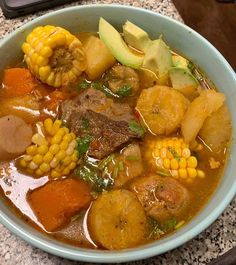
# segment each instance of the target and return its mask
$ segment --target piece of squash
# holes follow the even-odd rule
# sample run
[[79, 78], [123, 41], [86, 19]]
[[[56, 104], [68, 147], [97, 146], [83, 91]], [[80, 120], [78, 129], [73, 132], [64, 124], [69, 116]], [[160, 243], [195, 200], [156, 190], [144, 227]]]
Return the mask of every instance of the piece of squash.
[[86, 71], [85, 71], [88, 76], [89, 79], [93, 80], [97, 79], [108, 69], [115, 64], [116, 60], [108, 49], [104, 44], [99, 38], [94, 36], [90, 36], [88, 40], [86, 42], [84, 47], [87, 60], [87, 67]]

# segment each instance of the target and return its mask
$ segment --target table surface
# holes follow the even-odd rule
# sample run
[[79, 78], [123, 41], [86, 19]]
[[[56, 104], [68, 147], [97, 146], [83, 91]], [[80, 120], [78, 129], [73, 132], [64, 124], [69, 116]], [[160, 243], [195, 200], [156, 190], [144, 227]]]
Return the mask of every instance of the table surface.
[[[127, 263], [127, 265], [144, 265], [151, 264], [155, 265], [164, 264], [174, 265], [191, 264], [201, 265], [206, 264], [211, 260], [224, 253], [236, 245], [236, 200], [234, 200], [227, 208], [221, 216], [207, 229], [198, 236], [182, 246], [174, 250], [156, 257], [141, 261]], [[78, 265], [83, 263], [63, 259], [52, 255], [45, 252], [28, 244], [10, 232], [0, 224], [0, 264], [3, 265], [60, 265]], [[84, 0], [65, 5], [63, 7], [95, 3], [104, 3], [108, 4], [115, 3], [123, 4], [146, 8], [171, 17], [180, 21], [183, 21], [170, 0], [138, 0], [134, 1], [130, 0], [119, 1], [105, 0], [104, 1], [94, 0], [89, 1]], [[36, 14], [10, 20], [5, 19], [0, 9], [0, 36], [3, 37], [26, 22], [51, 11], [50, 9]], [[62, 8], [63, 6], [54, 9]]]

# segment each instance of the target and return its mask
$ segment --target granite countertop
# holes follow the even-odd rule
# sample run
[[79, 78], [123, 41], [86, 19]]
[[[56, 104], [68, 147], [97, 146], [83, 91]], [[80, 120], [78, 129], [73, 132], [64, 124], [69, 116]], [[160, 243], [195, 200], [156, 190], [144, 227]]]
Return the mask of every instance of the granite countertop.
[[[174, 250], [156, 257], [142, 261], [127, 263], [127, 265], [144, 265], [151, 264], [155, 265], [164, 264], [175, 265], [192, 264], [201, 265], [206, 264], [211, 260], [224, 253], [236, 245], [236, 199], [227, 208], [224, 212], [209, 228], [189, 242]], [[0, 224], [0, 264], [3, 265], [62, 265], [78, 265], [83, 263], [66, 260], [47, 253], [28, 244], [18, 237], [13, 234]], [[130, 0], [117, 1], [107, 0], [89, 0], [91, 1], [82, 0], [65, 6], [74, 6], [79, 4], [104, 3], [108, 4], [117, 3], [136, 6], [152, 10], [171, 17], [180, 21], [183, 21], [171, 1], [172, 0], [138, 0], [134, 1]], [[3, 37], [7, 34], [28, 21], [34, 18], [51, 11], [51, 10], [40, 12], [36, 14], [10, 20], [5, 19], [0, 9], [0, 36]], [[58, 7], [58, 9], [63, 7]]]

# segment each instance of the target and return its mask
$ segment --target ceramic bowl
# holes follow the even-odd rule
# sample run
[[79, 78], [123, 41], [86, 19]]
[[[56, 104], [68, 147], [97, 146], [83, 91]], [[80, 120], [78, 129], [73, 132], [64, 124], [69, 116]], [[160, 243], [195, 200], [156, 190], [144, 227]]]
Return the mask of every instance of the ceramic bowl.
[[[236, 77], [235, 73], [227, 62], [219, 52], [207, 40], [190, 28], [172, 19], [153, 12], [142, 9], [124, 6], [114, 5], [88, 5], [68, 8], [53, 12], [38, 18], [26, 24], [3, 39], [0, 44], [0, 71], [15, 61], [17, 57], [22, 56], [21, 50], [21, 46], [27, 34], [35, 27], [39, 25], [54, 24], [68, 29], [73, 32], [86, 31], [97, 31], [99, 18], [103, 17], [112, 23], [117, 29], [121, 29], [121, 25], [128, 19], [141, 27], [149, 33], [152, 38], [156, 38], [163, 33], [168, 44], [181, 54], [185, 55], [203, 69], [211, 80], [215, 83], [216, 87], [226, 95], [228, 105], [232, 115], [233, 125], [235, 128], [236, 122]], [[81, 261], [106, 263], [119, 262], [138, 260], [161, 254], [172, 249], [176, 248], [200, 233], [212, 223], [218, 217], [231, 201], [236, 191], [236, 180], [235, 176], [236, 168], [236, 163], [232, 163], [236, 158], [236, 147], [235, 141], [233, 141], [227, 166], [223, 176], [217, 189], [207, 204], [194, 219], [177, 232], [158, 241], [140, 247], [119, 251], [109, 251], [84, 249], [68, 245], [50, 238], [36, 230], [21, 220], [0, 200], [0, 222], [15, 234], [31, 244], [48, 252], [62, 257]], [[235, 129], [232, 136], [235, 140]]]

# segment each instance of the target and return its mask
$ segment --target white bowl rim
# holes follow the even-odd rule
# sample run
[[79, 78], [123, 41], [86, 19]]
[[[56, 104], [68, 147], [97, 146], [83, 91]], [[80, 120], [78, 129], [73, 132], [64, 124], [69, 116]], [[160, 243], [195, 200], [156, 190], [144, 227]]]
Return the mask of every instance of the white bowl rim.
[[[104, 251], [79, 248], [75, 250], [70, 250], [65, 247], [61, 247], [56, 244], [48, 242], [33, 235], [25, 229], [9, 218], [6, 214], [0, 211], [0, 223], [1, 223], [16, 235], [23, 239], [30, 244], [52, 254], [65, 258], [79, 261], [99, 263], [118, 263], [139, 260], [149, 258], [164, 253], [180, 246], [199, 234], [217, 219], [234, 197], [236, 193], [236, 178], [231, 188], [217, 207], [203, 220], [193, 228], [187, 232], [188, 236], [182, 234], [172, 241], [163, 243], [161, 246], [156, 247], [155, 244], [148, 244], [141, 246], [141, 249], [137, 248], [130, 249], [119, 251]], [[133, 10], [137, 10], [139, 12], [144, 12], [148, 14], [154, 14], [190, 31], [194, 34], [210, 48], [215, 52], [227, 69], [236, 83], [236, 75], [233, 69], [219, 51], [208, 41], [202, 36], [191, 28], [182, 23], [164, 15], [142, 8], [117, 4], [90, 4], [88, 5], [74, 6], [54, 11], [33, 19], [14, 31], [8, 34], [5, 38], [0, 41], [0, 47], [9, 41], [14, 36], [31, 25], [55, 14], [58, 14], [70, 11], [76, 9], [99, 8], [121, 8]]]

